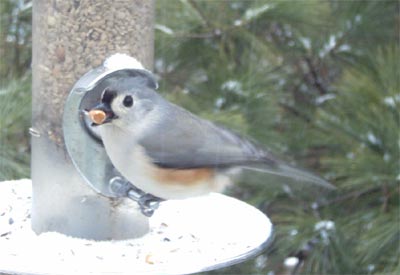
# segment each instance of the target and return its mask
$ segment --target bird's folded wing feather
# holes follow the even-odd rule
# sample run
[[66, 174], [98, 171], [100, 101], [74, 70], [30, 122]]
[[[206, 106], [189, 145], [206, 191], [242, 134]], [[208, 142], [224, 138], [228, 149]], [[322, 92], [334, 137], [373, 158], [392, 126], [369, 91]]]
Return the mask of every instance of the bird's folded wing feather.
[[153, 162], [161, 167], [183, 169], [206, 167], [227, 167], [236, 165], [247, 164], [254, 162], [266, 162], [274, 166], [274, 158], [257, 146], [255, 144], [224, 128], [202, 119], [177, 106], [168, 110], [158, 122], [153, 124], [152, 128], [147, 130], [145, 135], [140, 138], [139, 142]]
[[232, 166], [237, 166], [245, 168], [293, 178], [300, 180], [312, 182], [329, 188], [333, 188], [329, 183], [319, 177], [300, 169], [298, 169], [282, 162], [271, 153], [261, 148], [253, 142], [250, 141], [229, 130], [202, 119], [175, 105], [156, 125], [156, 122], [152, 128], [148, 130], [146, 135], [141, 138], [139, 142], [153, 162], [160, 167], [175, 169], [187, 169], [211, 167], [212, 168], [228, 168]]

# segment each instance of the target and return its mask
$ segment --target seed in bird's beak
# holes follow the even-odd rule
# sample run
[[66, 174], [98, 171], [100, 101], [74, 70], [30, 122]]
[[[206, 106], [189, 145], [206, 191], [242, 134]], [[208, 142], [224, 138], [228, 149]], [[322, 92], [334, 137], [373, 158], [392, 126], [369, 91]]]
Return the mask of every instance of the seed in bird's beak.
[[106, 114], [105, 112], [101, 110], [95, 110], [97, 109], [89, 111], [89, 116], [93, 123], [94, 122], [96, 124], [102, 124], [106, 119]]

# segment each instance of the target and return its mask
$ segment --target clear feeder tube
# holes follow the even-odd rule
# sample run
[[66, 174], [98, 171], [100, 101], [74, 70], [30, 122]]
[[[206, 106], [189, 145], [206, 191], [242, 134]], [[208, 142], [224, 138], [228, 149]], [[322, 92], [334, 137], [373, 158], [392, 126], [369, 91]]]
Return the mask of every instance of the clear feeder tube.
[[154, 1], [130, 0], [109, 1], [105, 0], [71, 1], [59, 0], [36, 0], [33, 4], [33, 55], [32, 68], [33, 74], [32, 107], [32, 149], [31, 174], [33, 186], [32, 227], [36, 233], [54, 231], [77, 237], [99, 240], [132, 238], [141, 236], [148, 232], [148, 219], [140, 213], [134, 202], [124, 199], [116, 199], [108, 198], [97, 193], [84, 181], [73, 165], [65, 147], [62, 129], [62, 120], [65, 101], [75, 82], [89, 70], [102, 64], [105, 59], [115, 53], [125, 53], [138, 59], [146, 68], [150, 68], [153, 60], [153, 29]]

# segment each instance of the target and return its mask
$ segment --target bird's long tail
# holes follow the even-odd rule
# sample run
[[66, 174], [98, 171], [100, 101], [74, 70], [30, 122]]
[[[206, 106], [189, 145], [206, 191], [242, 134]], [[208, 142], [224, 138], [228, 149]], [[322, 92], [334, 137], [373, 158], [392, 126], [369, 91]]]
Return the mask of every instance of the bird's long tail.
[[330, 189], [336, 189], [332, 184], [318, 176], [311, 173], [298, 168], [296, 168], [284, 163], [277, 163], [271, 167], [271, 165], [262, 163], [262, 164], [253, 165], [249, 166], [244, 166], [243, 168], [260, 172], [272, 174], [287, 177], [304, 182], [308, 182]]

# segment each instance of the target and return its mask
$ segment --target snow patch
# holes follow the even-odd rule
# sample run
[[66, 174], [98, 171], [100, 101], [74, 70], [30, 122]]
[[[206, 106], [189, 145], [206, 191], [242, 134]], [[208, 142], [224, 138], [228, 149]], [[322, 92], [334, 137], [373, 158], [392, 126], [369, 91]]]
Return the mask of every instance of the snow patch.
[[142, 64], [136, 59], [126, 54], [118, 53], [116, 53], [106, 59], [103, 65], [105, 67], [110, 70], [129, 69], [137, 69], [144, 70], [144, 68]]
[[299, 39], [300, 41], [303, 45], [305, 49], [310, 50], [311, 48], [311, 41], [310, 39], [305, 37], [302, 37]]
[[233, 25], [236, 26], [241, 26], [243, 24], [242, 20], [238, 19], [236, 20], [234, 20]]
[[372, 144], [377, 145], [381, 144], [381, 143], [380, 139], [376, 137], [376, 136], [373, 132], [369, 131], [366, 136], [367, 136], [368, 141]]
[[155, 24], [155, 26], [154, 26], [156, 30], [158, 30], [168, 35], [173, 35], [174, 33], [174, 31], [170, 28], [164, 25], [159, 24]]
[[329, 39], [325, 45], [324, 45], [322, 49], [319, 53], [319, 55], [321, 58], [323, 57], [332, 50], [335, 46], [337, 42], [337, 37], [334, 35], [330, 35]]
[[242, 84], [242, 83], [236, 80], [228, 80], [221, 85], [221, 89], [231, 91], [237, 94], [243, 95]]
[[267, 261], [268, 259], [266, 255], [261, 255], [257, 257], [255, 261], [255, 265], [257, 269], [264, 269], [267, 265]]
[[254, 19], [263, 13], [272, 8], [273, 8], [273, 5], [270, 4], [266, 4], [259, 7], [250, 9], [248, 9], [245, 13], [244, 17], [246, 20], [250, 20]]
[[383, 103], [387, 106], [392, 107], [396, 107], [396, 103], [399, 103], [400, 101], [400, 94], [398, 94], [398, 95], [386, 97], [383, 99]]
[[343, 44], [341, 45], [337, 48], [337, 52], [350, 52], [351, 48], [351, 46], [347, 44]]
[[221, 108], [226, 101], [224, 98], [220, 97], [216, 99], [215, 102], [215, 107], [219, 109]]
[[373, 264], [369, 264], [367, 267], [368, 272], [373, 272], [375, 269], [375, 265]]
[[299, 263], [299, 259], [296, 257], [289, 257], [284, 260], [284, 266], [285, 266], [289, 268], [293, 268]]
[[333, 221], [327, 220], [323, 220], [318, 222], [314, 225], [314, 230], [318, 232], [319, 232], [319, 234], [323, 243], [327, 245], [330, 242], [329, 237], [331, 233], [335, 230], [335, 224]]
[[318, 222], [317, 222], [314, 227], [315, 232], [316, 231], [327, 230], [334, 230], [335, 228], [335, 223], [333, 221], [327, 220], [323, 220]]
[[320, 96], [315, 99], [315, 103], [318, 105], [319, 105], [329, 100], [336, 98], [336, 95], [334, 94], [327, 94]]

